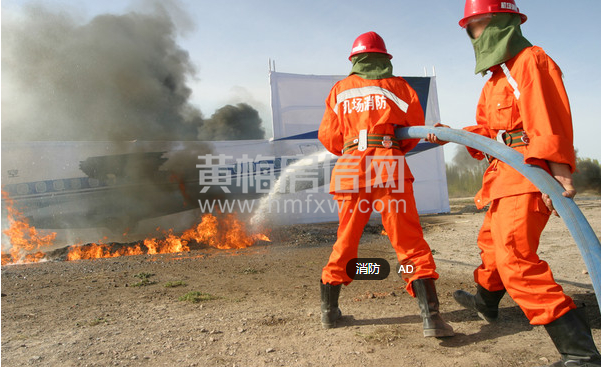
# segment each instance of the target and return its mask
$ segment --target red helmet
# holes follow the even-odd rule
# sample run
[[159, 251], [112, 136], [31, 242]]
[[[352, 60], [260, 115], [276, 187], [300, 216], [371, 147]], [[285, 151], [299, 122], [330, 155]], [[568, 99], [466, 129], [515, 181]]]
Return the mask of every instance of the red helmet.
[[522, 20], [521, 24], [527, 20], [527, 16], [519, 12], [519, 10], [514, 0], [506, 0], [502, 1], [498, 0], [466, 0], [464, 13], [464, 17], [459, 21], [459, 25], [464, 28], [467, 25], [469, 18], [478, 15], [493, 13], [514, 13], [520, 15]]
[[392, 57], [387, 51], [384, 41], [377, 33], [373, 32], [367, 32], [357, 37], [353, 44], [351, 53], [349, 57], [349, 61], [354, 56], [363, 53], [373, 52], [376, 53], [382, 53], [387, 55], [390, 60]]

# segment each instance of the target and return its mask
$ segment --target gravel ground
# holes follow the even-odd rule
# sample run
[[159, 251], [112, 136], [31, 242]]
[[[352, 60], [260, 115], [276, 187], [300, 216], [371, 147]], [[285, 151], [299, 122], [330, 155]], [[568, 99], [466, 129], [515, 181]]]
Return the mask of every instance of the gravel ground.
[[[455, 303], [451, 295], [455, 289], [473, 290], [472, 271], [480, 262], [475, 240], [485, 213], [476, 211], [470, 200], [453, 200], [451, 214], [421, 216], [425, 236], [433, 251], [440, 275], [437, 285], [443, 317], [454, 327], [457, 335], [447, 339], [423, 338], [417, 303], [405, 291], [399, 277], [394, 273], [382, 281], [356, 281], [341, 291], [340, 304], [345, 316], [337, 329], [323, 330], [320, 325], [319, 277], [336, 237], [336, 223], [275, 228], [270, 235], [272, 242], [260, 242], [249, 248], [238, 250], [196, 249], [180, 254], [127, 256], [107, 259], [47, 262], [2, 267], [2, 331], [1, 362], [6, 366], [400, 366], [534, 366], [556, 361], [559, 356], [543, 327], [530, 325], [518, 306], [507, 296], [502, 300], [500, 322], [487, 324]], [[552, 218], [543, 234], [539, 255], [550, 264], [557, 280], [576, 301], [585, 302], [596, 342], [600, 342], [600, 312], [582, 259], [561, 218]], [[380, 257], [395, 265], [395, 255], [379, 222], [367, 226], [360, 248], [360, 257]], [[578, 203], [600, 238], [600, 196], [577, 199]]]

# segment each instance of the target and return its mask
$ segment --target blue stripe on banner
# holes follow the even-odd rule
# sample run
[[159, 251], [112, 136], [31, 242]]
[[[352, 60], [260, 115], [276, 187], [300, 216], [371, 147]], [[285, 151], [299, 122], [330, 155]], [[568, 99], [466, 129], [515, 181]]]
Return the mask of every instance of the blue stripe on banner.
[[318, 130], [313, 130], [315, 131], [312, 131], [300, 134], [282, 138], [276, 139], [273, 140], [275, 141], [290, 140], [313, 139], [318, 139]]

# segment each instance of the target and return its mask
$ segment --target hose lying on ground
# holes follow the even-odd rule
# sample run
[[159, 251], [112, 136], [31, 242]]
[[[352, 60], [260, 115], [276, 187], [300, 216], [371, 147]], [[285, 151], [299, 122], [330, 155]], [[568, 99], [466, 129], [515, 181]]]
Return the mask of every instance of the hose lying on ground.
[[476, 134], [465, 131], [448, 128], [420, 126], [422, 127], [412, 127], [400, 128], [396, 130], [396, 137], [400, 139], [407, 139], [426, 138], [429, 133], [435, 134], [439, 140], [452, 142], [470, 147], [501, 160], [515, 169], [532, 182], [542, 192], [548, 194], [551, 199], [555, 209], [564, 221], [576, 243], [580, 251], [590, 276], [599, 307], [601, 307], [600, 294], [601, 279], [600, 274], [600, 259], [601, 247], [600, 242], [586, 218], [572, 199], [563, 196], [564, 188], [541, 167], [525, 164], [523, 155], [515, 150], [492, 139]]

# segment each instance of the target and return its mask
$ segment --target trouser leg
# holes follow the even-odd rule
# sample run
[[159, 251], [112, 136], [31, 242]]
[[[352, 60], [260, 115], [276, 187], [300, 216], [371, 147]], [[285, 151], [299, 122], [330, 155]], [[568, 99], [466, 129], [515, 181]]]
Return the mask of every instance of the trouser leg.
[[492, 222], [491, 230], [493, 241], [495, 245], [495, 259], [498, 273], [507, 292], [520, 307], [532, 324], [537, 325], [547, 324], [555, 320], [572, 309], [576, 308], [571, 298], [564, 293], [562, 287], [555, 282], [550, 268], [546, 262], [540, 259], [537, 253], [540, 236], [548, 220], [550, 213], [543, 202], [539, 193], [534, 193], [513, 196], [496, 200], [492, 205]]
[[414, 291], [411, 285], [414, 280], [424, 278], [438, 279], [439, 276], [436, 271], [436, 267], [430, 247], [424, 238], [411, 186], [409, 192], [399, 193], [388, 192], [384, 190], [375, 192], [382, 204], [382, 208], [381, 213], [383, 225], [386, 231], [397, 256], [399, 263], [405, 265], [410, 265], [414, 272], [403, 273], [402, 277], [407, 282], [406, 289], [410, 295], [415, 296]]
[[477, 244], [480, 250], [480, 256], [482, 262], [480, 266], [476, 268], [473, 274], [475, 282], [486, 290], [494, 292], [504, 289], [504, 286], [499, 274], [497, 267], [495, 244], [492, 237], [491, 229], [493, 213], [491, 207], [486, 213], [486, 214], [477, 239]]
[[333, 247], [328, 263], [323, 269], [321, 278], [323, 283], [335, 285], [342, 284], [348, 285], [353, 279], [348, 276], [346, 272], [346, 266], [349, 261], [357, 257], [358, 247], [364, 228], [368, 221], [372, 210], [370, 206], [366, 204], [367, 197], [365, 193], [355, 193], [347, 195], [337, 195], [338, 202], [340, 208], [339, 219], [339, 227], [337, 233], [337, 239]]
[[352, 259], [357, 257], [358, 245], [365, 226], [370, 216], [370, 212], [364, 212], [358, 207], [360, 199], [360, 194], [336, 195], [340, 209], [339, 216], [339, 227], [337, 233], [337, 238], [327, 264], [322, 271], [320, 286], [321, 298], [321, 323], [324, 328], [331, 328], [336, 327], [336, 322], [342, 315], [338, 302], [340, 291], [342, 284], [349, 284], [353, 279], [349, 277], [346, 271], [346, 265]]
[[398, 258], [400, 264], [412, 266], [414, 271], [402, 274], [403, 278], [407, 283], [406, 290], [417, 299], [423, 322], [423, 336], [428, 337], [448, 337], [454, 335], [453, 328], [444, 321], [439, 312], [439, 302], [435, 286], [435, 281], [439, 276], [436, 272], [436, 268], [431, 250], [424, 238], [417, 211], [411, 186], [405, 193], [396, 193], [386, 190], [376, 190], [374, 199], [380, 201], [380, 206], [377, 210], [381, 212], [383, 224]]
[[498, 272], [495, 255], [495, 245], [492, 238], [491, 226], [492, 211], [490, 207], [486, 214], [477, 239], [477, 244], [481, 251], [480, 255], [482, 262], [480, 266], [474, 271], [474, 279], [477, 284], [477, 291], [474, 295], [463, 290], [456, 290], [453, 294], [454, 300], [467, 309], [477, 312], [478, 316], [489, 322], [494, 322], [498, 316], [498, 306], [505, 293], [504, 286]]

